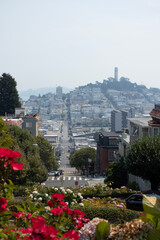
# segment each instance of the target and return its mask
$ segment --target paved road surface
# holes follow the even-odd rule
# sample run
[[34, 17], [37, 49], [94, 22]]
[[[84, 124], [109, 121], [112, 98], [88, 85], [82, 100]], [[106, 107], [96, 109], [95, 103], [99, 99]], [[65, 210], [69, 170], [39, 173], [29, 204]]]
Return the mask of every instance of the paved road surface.
[[45, 185], [50, 186], [58, 186], [69, 187], [82, 186], [94, 185], [98, 183], [103, 183], [104, 179], [105, 178], [93, 178], [93, 179], [82, 176], [76, 171], [76, 169], [71, 167], [70, 165], [69, 158], [68, 158], [70, 153], [68, 151], [70, 143], [69, 144], [68, 128], [68, 124], [67, 120], [64, 120], [63, 123], [63, 129], [61, 139], [62, 137], [62, 146], [63, 152], [61, 155], [61, 163], [59, 169], [61, 169], [64, 171], [64, 175], [59, 177], [54, 177], [50, 176], [45, 183]]

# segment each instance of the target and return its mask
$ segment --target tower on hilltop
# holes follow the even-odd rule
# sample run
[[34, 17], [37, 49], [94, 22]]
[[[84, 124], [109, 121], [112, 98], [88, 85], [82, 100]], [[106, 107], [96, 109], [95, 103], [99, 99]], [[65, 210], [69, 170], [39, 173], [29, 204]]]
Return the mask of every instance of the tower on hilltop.
[[57, 88], [56, 86], [56, 94], [57, 98], [61, 99], [63, 94], [63, 90], [62, 87], [58, 86]]
[[115, 80], [118, 81], [118, 67], [115, 67], [114, 76]]

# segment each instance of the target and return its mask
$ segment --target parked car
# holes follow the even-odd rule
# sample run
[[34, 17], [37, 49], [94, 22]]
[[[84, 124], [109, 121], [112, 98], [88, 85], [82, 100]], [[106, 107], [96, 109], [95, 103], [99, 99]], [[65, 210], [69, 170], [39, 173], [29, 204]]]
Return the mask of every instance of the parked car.
[[[127, 208], [130, 209], [139, 211], [143, 211], [143, 205], [142, 200], [143, 198], [142, 193], [137, 193], [133, 194], [126, 199], [125, 200]], [[160, 198], [160, 196], [156, 194], [145, 194], [150, 197], [152, 196], [156, 196], [154, 197]]]
[[48, 174], [48, 176], [55, 176], [56, 172], [57, 171], [50, 171]]
[[60, 176], [60, 174], [59, 170], [53, 170], [49, 172], [48, 175], [49, 176]]
[[143, 198], [141, 193], [136, 193], [134, 194], [133, 194], [126, 199], [125, 198], [126, 206], [129, 210], [130, 209], [134, 210], [143, 211], [143, 209], [142, 198]]

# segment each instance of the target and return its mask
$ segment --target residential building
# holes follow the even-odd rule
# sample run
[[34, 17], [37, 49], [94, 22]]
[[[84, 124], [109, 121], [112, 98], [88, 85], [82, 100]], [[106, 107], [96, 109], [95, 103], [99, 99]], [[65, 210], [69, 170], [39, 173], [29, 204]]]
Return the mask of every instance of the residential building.
[[121, 111], [117, 110], [113, 110], [112, 112], [111, 110], [111, 131], [114, 132], [122, 131], [122, 115]]
[[39, 116], [38, 114], [30, 114], [32, 115], [27, 115], [22, 118], [23, 120], [22, 127], [23, 129], [27, 129], [32, 135], [37, 136], [38, 136], [39, 122], [40, 117]]
[[129, 118], [135, 117], [135, 112], [133, 108], [129, 109], [129, 111], [123, 110], [115, 110], [111, 111], [111, 131], [120, 132], [118, 131], [123, 131], [124, 128], [125, 130], [125, 128], [129, 129], [129, 125], [128, 118]]
[[148, 136], [150, 136], [150, 128], [148, 124], [148, 123], [151, 119], [150, 117], [146, 117], [144, 118], [130, 118], [128, 119], [130, 123], [130, 131], [129, 129], [130, 137], [130, 143], [133, 143], [136, 139]]
[[150, 131], [150, 135], [153, 136], [160, 135], [160, 104], [155, 104], [155, 108], [151, 110], [153, 111], [150, 112], [150, 116], [153, 118], [148, 122], [148, 124], [151, 128]]
[[114, 161], [115, 160], [115, 153], [118, 152], [118, 146], [119, 138], [119, 134], [118, 134], [114, 132], [97, 132], [94, 137], [96, 142], [97, 142], [97, 151], [95, 165], [95, 173], [102, 175], [106, 175], [108, 171], [109, 165], [109, 163]]

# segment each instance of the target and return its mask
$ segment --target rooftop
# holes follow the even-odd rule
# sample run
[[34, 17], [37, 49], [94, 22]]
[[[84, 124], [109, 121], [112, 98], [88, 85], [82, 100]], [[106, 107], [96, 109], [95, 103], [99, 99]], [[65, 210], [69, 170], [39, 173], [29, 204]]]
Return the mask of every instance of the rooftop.
[[148, 127], [148, 123], [151, 119], [151, 117], [147, 117], [143, 118], [127, 118], [130, 122], [136, 125], [138, 125], [144, 127]]

